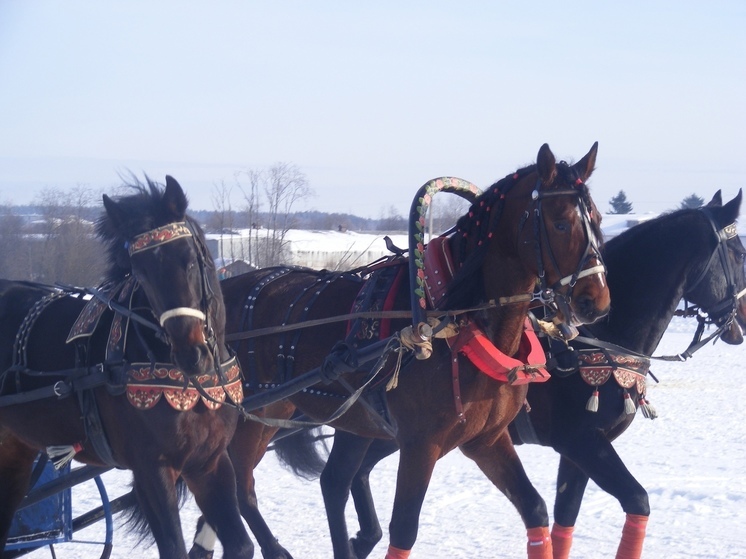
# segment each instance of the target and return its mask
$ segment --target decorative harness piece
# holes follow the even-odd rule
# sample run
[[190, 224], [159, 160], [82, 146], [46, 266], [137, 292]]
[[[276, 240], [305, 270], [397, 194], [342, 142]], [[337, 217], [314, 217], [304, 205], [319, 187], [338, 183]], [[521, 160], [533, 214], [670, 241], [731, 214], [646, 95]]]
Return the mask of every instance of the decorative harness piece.
[[[152, 249], [180, 238], [189, 237], [194, 237], [191, 228], [187, 222], [174, 222], [136, 236], [134, 240], [126, 245], [130, 256], [143, 251]], [[180, 316], [191, 316], [206, 321], [207, 317], [205, 313], [201, 310], [188, 307], [178, 307], [164, 312], [158, 319], [162, 328], [166, 322], [169, 318]]]
[[[445, 338], [454, 356], [459, 352], [463, 354], [482, 372], [498, 381], [513, 384], [521, 384], [547, 381], [550, 377], [545, 367], [546, 361], [544, 352], [530, 320], [525, 320], [517, 358], [506, 355], [494, 346], [478, 325], [472, 320], [465, 318], [459, 322], [456, 334]], [[438, 237], [430, 240], [426, 248], [424, 258], [424, 285], [430, 305], [435, 309], [442, 303], [447, 285], [453, 278], [454, 266], [448, 244], [448, 237]], [[454, 359], [454, 367], [458, 367]]]
[[618, 385], [624, 389], [624, 405], [626, 414], [634, 414], [637, 409], [632, 401], [628, 389], [635, 387], [638, 394], [638, 403], [645, 417], [654, 418], [658, 415], [646, 399], [646, 377], [649, 371], [650, 359], [643, 357], [637, 357], [626, 353], [609, 350], [578, 350], [577, 355], [579, 373], [584, 381], [595, 389], [586, 405], [587, 411], [598, 412], [599, 394], [598, 387], [604, 384], [613, 376]]
[[[606, 271], [600, 251], [599, 244], [590, 222], [591, 213], [580, 189], [585, 183], [578, 177], [573, 187], [553, 190], [541, 190], [541, 179], [537, 181], [531, 196], [533, 207], [525, 211], [519, 223], [519, 233], [534, 213], [534, 244], [539, 274], [539, 294], [529, 293], [500, 298], [496, 303], [505, 304], [539, 301], [547, 308], [562, 312], [565, 317], [572, 317], [572, 312], [569, 303], [573, 288], [579, 279]], [[453, 276], [453, 265], [447, 264], [451, 274], [447, 279], [440, 278], [435, 280], [439, 287], [428, 287], [425, 279], [426, 267], [424, 260], [426, 253], [424, 238], [427, 211], [435, 194], [441, 191], [454, 193], [474, 203], [481, 191], [471, 183], [454, 177], [444, 177], [430, 181], [421, 187], [411, 206], [409, 231], [410, 275], [413, 286], [411, 299], [413, 318], [413, 328], [427, 341], [427, 328], [422, 335], [421, 324], [426, 326], [425, 313], [427, 306], [427, 292], [432, 289], [445, 291], [448, 282]], [[578, 207], [586, 237], [585, 251], [572, 275], [563, 277], [551, 286], [546, 283], [546, 269], [543, 253], [545, 245], [551, 263], [559, 273], [560, 268], [551, 246], [547, 230], [542, 218], [542, 204], [544, 199], [560, 196], [572, 196], [577, 198]], [[568, 323], [558, 323], [557, 327], [566, 339], [572, 338], [578, 332]], [[499, 188], [500, 202], [504, 201], [506, 193], [522, 175], [516, 173], [511, 177], [513, 182]], [[490, 219], [499, 219], [503, 207], [500, 203], [494, 207], [486, 206], [485, 211], [494, 214]], [[489, 241], [494, 233], [490, 231], [477, 241], [478, 247]], [[598, 261], [597, 265], [586, 268], [586, 264], [594, 258]], [[426, 358], [417, 347], [417, 358]], [[568, 293], [562, 294], [559, 289], [568, 286]], [[442, 255], [436, 258], [440, 263], [443, 259]]]

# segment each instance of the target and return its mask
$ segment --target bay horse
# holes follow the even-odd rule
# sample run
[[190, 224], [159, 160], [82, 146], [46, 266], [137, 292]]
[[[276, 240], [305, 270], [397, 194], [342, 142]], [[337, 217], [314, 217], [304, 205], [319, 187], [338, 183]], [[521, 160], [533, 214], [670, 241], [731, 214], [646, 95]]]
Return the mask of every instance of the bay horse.
[[[654, 352], [682, 299], [693, 305], [686, 314], [699, 316], [699, 330], [691, 345], [677, 356], [660, 357], [667, 360], [685, 360], [706, 343], [718, 338], [729, 344], [743, 343], [741, 327], [746, 325], [744, 260], [746, 252], [734, 226], [740, 212], [741, 192], [723, 207], [720, 190], [705, 208], [674, 211], [633, 227], [605, 243], [602, 251], [612, 300], [611, 312], [594, 324], [581, 327], [582, 335], [568, 344], [560, 342], [547, 349], [549, 362], [555, 364], [550, 382], [530, 384], [526, 403], [508, 429], [515, 445], [527, 443], [550, 446], [561, 455], [557, 478], [552, 537], [553, 559], [568, 559], [572, 536], [588, 480], [592, 479], [600, 488], [617, 498], [626, 516], [618, 551], [617, 559], [639, 559], [650, 509], [646, 491], [627, 469], [611, 443], [630, 426], [639, 407], [647, 417], [656, 417], [645, 395], [645, 377]], [[366, 557], [382, 536], [370, 490], [369, 473], [380, 460], [398, 450], [394, 441], [378, 440], [369, 446], [365, 459], [351, 463], [334, 457], [339, 438], [343, 440], [342, 449], [355, 442], [354, 435], [337, 430], [331, 455], [322, 476], [322, 487], [331, 519], [330, 526], [333, 541], [346, 541], [348, 537], [343, 514], [347, 496], [351, 491], [361, 529], [350, 541], [359, 558]], [[297, 446], [314, 440], [290, 437], [276, 443]], [[279, 453], [282, 459], [304, 457], [307, 449], [295, 448], [293, 454]], [[716, 330], [703, 341], [701, 328], [710, 323]], [[510, 492], [530, 491], [519, 484], [505, 487]], [[521, 517], [530, 513], [523, 501], [518, 501]], [[591, 374], [580, 374], [582, 368]]]
[[[461, 313], [461, 324], [476, 323], [503, 356], [514, 356], [522, 345], [525, 320], [537, 282], [546, 285], [565, 301], [557, 314], [569, 324], [592, 322], [604, 314], [609, 306], [608, 290], [596, 245], [601, 233], [586, 182], [595, 167], [597, 144], [575, 165], [557, 161], [546, 143], [538, 152], [536, 164], [523, 168], [499, 181], [477, 199], [446, 242], [459, 271], [447, 283], [447, 298], [440, 311], [471, 309], [488, 301], [501, 301], [490, 308]], [[501, 489], [515, 475], [524, 475], [506, 429], [526, 398], [527, 384], [498, 381], [485, 374], [443, 340], [435, 338], [430, 359], [408, 359], [397, 378], [385, 380], [342, 414], [338, 413], [341, 404], [365, 383], [377, 379], [364, 372], [322, 383], [262, 410], [286, 418], [295, 406], [312, 419], [352, 433], [369, 443], [378, 438], [395, 438], [401, 452], [387, 558], [408, 557], [417, 537], [419, 514], [436, 460], [458, 447], [476, 461], [487, 477]], [[284, 326], [348, 314], [361, 290], [361, 280], [353, 274], [286, 268], [271, 268], [222, 280], [229, 334]], [[347, 324], [340, 322], [241, 340], [235, 347], [250, 389], [257, 392], [320, 366], [337, 342], [346, 338]], [[254, 489], [253, 469], [264, 454], [272, 429], [257, 423], [241, 421], [229, 449], [237, 475], [241, 512], [259, 541], [265, 558], [288, 558], [292, 556], [275, 540], [258, 511]], [[544, 549], [550, 548], [547, 514], [529, 514], [525, 518], [531, 539]], [[394, 309], [412, 310], [409, 280], [405, 273], [392, 295]], [[190, 553], [196, 556], [211, 544], [201, 530]], [[407, 325], [402, 319], [398, 324], [374, 323], [371, 328], [397, 330]], [[535, 503], [542, 498], [534, 491], [531, 495], [511, 496]], [[398, 266], [406, 267], [406, 260], [400, 257]], [[346, 556], [353, 552], [344, 541]]]
[[96, 225], [96, 232], [105, 245], [109, 263], [105, 283], [97, 289], [60, 288], [7, 280], [0, 282], [0, 532], [0, 551], [4, 548], [12, 518], [28, 488], [36, 455], [46, 452], [61, 465], [73, 458], [86, 464], [132, 470], [134, 491], [141, 512], [150, 528], [161, 558], [184, 559], [187, 555], [178, 513], [177, 479], [182, 476], [204, 515], [213, 522], [228, 558], [250, 558], [254, 547], [243, 525], [237, 506], [235, 477], [227, 449], [239, 415], [226, 399], [241, 401], [240, 368], [225, 344], [225, 309], [215, 268], [197, 222], [186, 214], [187, 199], [179, 183], [169, 176], [164, 186], [147, 179], [147, 185], [135, 180], [129, 194], [116, 197], [102, 196], [105, 210]]

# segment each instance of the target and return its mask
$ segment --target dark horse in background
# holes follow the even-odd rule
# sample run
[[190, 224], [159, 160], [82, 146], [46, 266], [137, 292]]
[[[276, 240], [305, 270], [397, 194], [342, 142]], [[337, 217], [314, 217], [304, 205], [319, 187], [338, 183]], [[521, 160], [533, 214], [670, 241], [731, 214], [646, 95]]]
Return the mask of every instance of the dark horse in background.
[[[225, 309], [215, 269], [199, 225], [186, 214], [187, 199], [177, 181], [167, 176], [165, 188], [153, 182], [132, 184], [134, 193], [114, 199], [104, 195], [105, 212], [97, 224], [97, 233], [108, 248], [109, 266], [106, 284], [95, 290], [58, 289], [24, 282], [0, 282], [0, 529], [0, 550], [4, 549], [10, 523], [29, 486], [34, 461], [39, 452], [68, 449], [67, 457], [98, 466], [112, 466], [132, 470], [134, 491], [141, 511], [155, 539], [161, 558], [187, 558], [178, 512], [177, 479], [182, 476], [205, 516], [213, 521], [228, 558], [249, 558], [254, 550], [238, 511], [234, 471], [226, 449], [234, 431], [239, 413], [227, 405], [224, 379], [238, 378], [240, 368], [225, 346]], [[134, 388], [130, 383], [136, 379], [142, 383]], [[239, 381], [237, 399], [241, 399]]]
[[[585, 183], [594, 169], [597, 145], [575, 165], [557, 162], [546, 144], [538, 152], [537, 163], [503, 178], [477, 199], [447, 242], [458, 271], [448, 284], [447, 301], [438, 311], [470, 309], [492, 300], [498, 303], [459, 315], [460, 324], [476, 323], [503, 356], [512, 356], [518, 352], [531, 299], [538, 282], [564, 301], [562, 319], [571, 324], [593, 322], [606, 312], [610, 301], [595, 242], [600, 235], [595, 209]], [[452, 352], [445, 340], [435, 338], [430, 359], [411, 359], [402, 367], [396, 388], [385, 391], [386, 379], [381, 382], [364, 372], [303, 392], [262, 410], [266, 416], [288, 417], [294, 406], [316, 421], [326, 422], [364, 381], [379, 386], [329, 424], [354, 433], [364, 442], [348, 450], [362, 459], [368, 446], [376, 439], [394, 437], [401, 453], [390, 531], [389, 559], [407, 557], [416, 540], [420, 511], [436, 461], [455, 448], [461, 448], [499, 489], [514, 485], [514, 479], [526, 477], [506, 429], [524, 403], [528, 385], [495, 380], [477, 369], [462, 353]], [[276, 327], [348, 314], [361, 288], [360, 278], [351, 274], [284, 268], [262, 270], [222, 281], [229, 333]], [[346, 338], [347, 324], [340, 322], [240, 341], [235, 347], [250, 389], [257, 391], [319, 366], [337, 342]], [[238, 478], [240, 507], [266, 558], [287, 558], [291, 555], [276, 542], [257, 509], [253, 470], [267, 448], [268, 436], [277, 429], [242, 420], [229, 449]], [[527, 481], [530, 492], [509, 496], [526, 513], [524, 520], [537, 557], [551, 557], [548, 516], [543, 500]], [[409, 281], [406, 273], [394, 293], [393, 309], [411, 309]], [[353, 557], [355, 552], [345, 540], [334, 556]], [[199, 534], [195, 541], [202, 547], [210, 546]], [[378, 414], [390, 417], [390, 424], [383, 424]], [[403, 328], [407, 323], [401, 320], [390, 329]], [[400, 257], [396, 265], [406, 268], [406, 260]]]
[[[581, 328], [583, 342], [555, 343], [547, 355], [556, 365], [549, 382], [529, 385], [527, 404], [508, 429], [515, 444], [530, 443], [553, 447], [561, 456], [557, 480], [552, 537], [554, 559], [566, 559], [569, 555], [573, 531], [588, 480], [592, 479], [600, 488], [617, 498], [627, 515], [617, 559], [639, 559], [650, 509], [646, 492], [627, 469], [611, 443], [630, 426], [638, 406], [651, 413], [645, 394], [645, 379], [652, 356], [682, 299], [692, 303], [708, 316], [699, 323], [715, 324], [713, 335], [732, 345], [743, 341], [740, 325], [746, 324], [744, 261], [746, 253], [734, 226], [740, 210], [741, 192], [723, 207], [719, 190], [707, 207], [676, 211], [635, 226], [604, 244], [603, 253], [612, 300], [610, 314], [593, 324]], [[320, 479], [330, 518], [338, 519], [330, 525], [333, 541], [348, 539], [343, 513], [348, 493], [352, 493], [361, 528], [352, 542], [360, 557], [365, 557], [382, 535], [370, 492], [369, 475], [374, 465], [397, 449], [391, 441], [375, 441], [362, 462], [329, 461]], [[597, 366], [595, 382], [607, 381], [592, 388], [579, 372], [578, 366]], [[277, 445], [295, 445], [312, 439], [291, 437], [278, 441]], [[680, 358], [687, 358], [703, 343], [696, 338]], [[609, 360], [613, 358], [625, 388], [612, 376]], [[298, 460], [305, 452], [297, 447], [291, 455], [281, 451], [280, 456]], [[340, 438], [349, 439], [355, 436], [337, 430], [332, 456]], [[529, 513], [519, 500], [518, 509], [522, 516]]]

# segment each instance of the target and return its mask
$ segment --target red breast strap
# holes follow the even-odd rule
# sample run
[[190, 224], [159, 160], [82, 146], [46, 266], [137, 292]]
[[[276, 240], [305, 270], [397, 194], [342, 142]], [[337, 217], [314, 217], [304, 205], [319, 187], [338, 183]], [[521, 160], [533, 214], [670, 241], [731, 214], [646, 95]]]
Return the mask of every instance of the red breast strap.
[[522, 333], [517, 357], [511, 357], [501, 352], [487, 337], [484, 333], [474, 322], [470, 322], [460, 330], [454, 341], [449, 343], [452, 349], [462, 353], [482, 372], [498, 381], [516, 385], [532, 382], [543, 382], [551, 378], [545, 367], [546, 359], [544, 351], [534, 331], [531, 321], [527, 317], [524, 322], [524, 328]]

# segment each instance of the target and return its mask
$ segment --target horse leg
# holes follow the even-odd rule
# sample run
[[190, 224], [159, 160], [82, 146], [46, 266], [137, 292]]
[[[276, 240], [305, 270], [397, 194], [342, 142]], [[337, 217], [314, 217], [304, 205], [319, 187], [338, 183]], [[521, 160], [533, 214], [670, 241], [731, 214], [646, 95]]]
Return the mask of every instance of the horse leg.
[[27, 446], [7, 431], [0, 431], [0, 553], [4, 550], [10, 528], [16, 511], [27, 492], [33, 468], [33, 462], [39, 452]]
[[553, 549], [553, 559], [568, 559], [571, 547], [574, 528], [588, 481], [588, 476], [564, 456], [561, 456], [558, 469], [554, 510], [554, 521], [551, 533]]
[[441, 453], [442, 448], [432, 441], [419, 440], [401, 444], [399, 465], [394, 503], [389, 529], [390, 539], [386, 559], [407, 559], [415, 542], [417, 537], [420, 513], [435, 464]]
[[[255, 537], [265, 559], [293, 559], [291, 554], [280, 544], [270, 529], [259, 510], [255, 487], [254, 471], [265, 454], [269, 442], [278, 429], [274, 427], [267, 427], [258, 422], [240, 419], [228, 449], [229, 455], [235, 472], [239, 510]], [[200, 516], [192, 547], [189, 553], [190, 559], [212, 559], [216, 536], [211, 526]], [[283, 401], [264, 408], [264, 416], [287, 420], [296, 408], [287, 402]]]
[[[568, 437], [568, 443], [558, 450], [564, 457], [573, 462], [602, 489], [617, 499], [626, 515], [616, 559], [639, 559], [641, 555], [650, 508], [647, 492], [632, 475], [626, 467], [608, 439], [602, 433], [592, 432], [589, 437]], [[563, 521], [574, 520], [569, 513]], [[566, 471], [572, 471], [567, 466]]]
[[365, 559], [381, 539], [383, 534], [375, 508], [370, 488], [369, 477], [371, 471], [381, 460], [397, 451], [399, 447], [394, 440], [375, 439], [369, 448], [361, 465], [352, 481], [351, 492], [358, 519], [360, 529], [355, 537], [350, 540], [357, 559]]
[[[269, 442], [278, 429], [264, 426], [256, 422], [240, 420], [238, 427], [229, 448], [230, 457], [234, 467], [237, 483], [239, 507], [241, 514], [248, 524], [251, 531], [254, 535], [265, 559], [293, 559], [291, 554], [280, 544], [263, 517], [259, 509], [255, 486], [254, 470], [265, 454]], [[284, 403], [284, 411], [272, 408], [266, 414], [271, 417], [286, 419], [291, 416], [294, 407]]]
[[178, 475], [173, 469], [163, 466], [152, 468], [141, 468], [133, 469], [133, 489], [138, 503], [156, 542], [161, 559], [185, 559], [187, 555], [180, 523], [177, 492], [175, 486]]
[[504, 430], [496, 441], [486, 444], [479, 439], [473, 440], [460, 447], [463, 453], [474, 461], [493, 484], [508, 498], [518, 511], [526, 527], [528, 536], [527, 553], [529, 559], [552, 559], [552, 545], [548, 527], [548, 514], [545, 502], [531, 483], [515, 450], [507, 430]]
[[326, 464], [320, 476], [320, 482], [332, 543], [334, 559], [357, 559], [356, 552], [353, 548], [353, 542], [349, 539], [345, 516], [345, 509], [354, 477], [358, 471], [373, 440], [342, 431], [336, 429], [331, 450]]
[[183, 476], [198, 505], [204, 516], [205, 520], [215, 531], [223, 547], [225, 559], [252, 559], [254, 552], [254, 547], [243, 525], [239, 512], [236, 488], [236, 478], [233, 466], [227, 452], [223, 452], [218, 458], [214, 467], [207, 470], [192, 470], [183, 472]]

